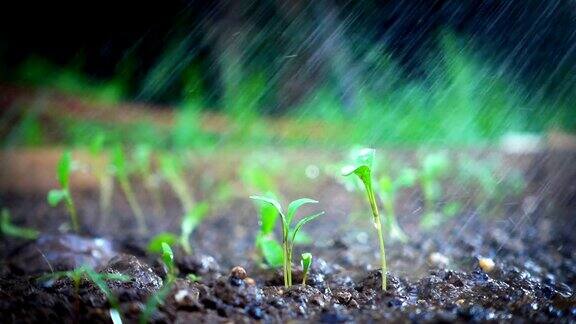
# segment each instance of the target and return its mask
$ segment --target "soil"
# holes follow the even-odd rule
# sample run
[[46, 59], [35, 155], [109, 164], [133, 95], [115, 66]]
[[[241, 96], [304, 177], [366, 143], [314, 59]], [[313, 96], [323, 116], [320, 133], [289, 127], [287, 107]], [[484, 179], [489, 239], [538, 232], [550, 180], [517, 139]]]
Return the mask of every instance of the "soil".
[[[297, 246], [296, 255], [309, 250], [315, 257], [306, 285], [301, 284], [302, 274], [298, 264], [294, 263], [294, 287], [284, 288], [281, 271], [262, 267], [255, 257], [253, 242], [257, 224], [256, 212], [251, 202], [244, 198], [234, 198], [214, 209], [193, 235], [193, 254], [187, 255], [179, 249], [175, 250], [178, 277], [169, 287], [168, 294], [150, 318], [150, 322], [285, 322], [292, 321], [336, 323], [345, 322], [509, 322], [576, 322], [576, 245], [574, 204], [563, 199], [562, 204], [553, 204], [549, 195], [542, 196], [547, 170], [536, 170], [527, 189], [521, 196], [506, 199], [498, 206], [480, 211], [469, 206], [434, 232], [422, 232], [417, 226], [422, 204], [417, 192], [407, 194], [399, 203], [399, 222], [411, 237], [408, 243], [387, 242], [388, 274], [387, 291], [381, 289], [377, 241], [368, 216], [349, 216], [354, 211], [364, 211], [364, 203], [330, 178], [315, 180], [313, 185], [304, 181], [295, 187], [286, 186], [283, 190], [287, 197], [309, 195], [322, 201], [316, 208], [327, 211], [323, 219], [308, 224], [304, 230], [314, 239], [314, 244]], [[157, 256], [147, 252], [147, 242], [154, 233], [168, 230], [177, 231], [180, 208], [175, 198], [166, 198], [166, 216], [147, 218], [151, 233], [142, 236], [133, 229], [134, 220], [121, 194], [115, 195], [113, 212], [104, 223], [99, 215], [97, 193], [90, 190], [74, 193], [83, 225], [80, 235], [71, 234], [66, 226], [67, 216], [63, 209], [48, 208], [43, 194], [2, 192], [2, 203], [12, 212], [14, 223], [41, 229], [43, 234], [35, 241], [25, 241], [8, 237], [0, 238], [0, 321], [5, 323], [48, 322], [110, 322], [110, 302], [92, 282], [83, 279], [77, 289], [69, 279], [39, 280], [40, 275], [88, 265], [103, 273], [123, 273], [131, 278], [128, 282], [108, 281], [109, 288], [118, 298], [123, 321], [127, 323], [138, 322], [149, 298], [163, 289], [167, 281], [167, 270]], [[479, 258], [488, 258], [494, 261], [494, 269], [481, 269]], [[231, 270], [237, 266], [244, 268], [247, 275], [237, 269]], [[189, 273], [198, 277], [191, 281]]]

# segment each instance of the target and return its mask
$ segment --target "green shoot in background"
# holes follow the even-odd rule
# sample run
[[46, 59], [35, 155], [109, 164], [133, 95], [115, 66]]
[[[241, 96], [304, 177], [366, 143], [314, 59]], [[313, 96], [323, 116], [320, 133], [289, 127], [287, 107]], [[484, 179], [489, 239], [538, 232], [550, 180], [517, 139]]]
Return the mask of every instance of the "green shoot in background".
[[[420, 224], [423, 229], [429, 230], [441, 224], [445, 218], [453, 215], [444, 214], [437, 211], [438, 202], [443, 193], [442, 188], [441, 181], [450, 167], [450, 163], [445, 153], [433, 153], [425, 156], [421, 165], [421, 169], [418, 173], [418, 178], [424, 200], [424, 214], [421, 220]], [[448, 208], [446, 211], [450, 213], [454, 213], [458, 211], [456, 207], [452, 208]]]
[[95, 162], [92, 165], [94, 174], [98, 180], [100, 188], [100, 193], [99, 202], [102, 221], [105, 223], [111, 211], [113, 191], [114, 189], [114, 183], [112, 175], [108, 171], [107, 165], [98, 163], [98, 159], [102, 157], [104, 152], [104, 146], [106, 138], [103, 132], [98, 132], [90, 144], [89, 149], [90, 154]]
[[164, 217], [165, 213], [161, 191], [157, 180], [152, 171], [152, 154], [153, 152], [150, 146], [143, 144], [139, 144], [135, 149], [133, 153], [133, 158], [136, 170], [137, 170], [146, 189], [153, 202], [155, 213], [159, 216]]
[[138, 226], [139, 231], [143, 233], [147, 231], [147, 227], [145, 221], [144, 214], [140, 205], [133, 190], [129, 180], [129, 173], [126, 158], [122, 148], [120, 145], [119, 145], [114, 148], [112, 163], [114, 167], [117, 178], [121, 187], [124, 192], [125, 196], [132, 211], [136, 219]]
[[164, 176], [180, 201], [184, 213], [191, 211], [194, 205], [193, 195], [186, 183], [182, 164], [178, 161], [174, 155], [170, 154], [165, 154], [160, 157], [160, 167]]
[[312, 262], [312, 254], [310, 253], [304, 253], [302, 254], [301, 255], [301, 263], [303, 274], [302, 285], [306, 285], [306, 283], [311, 266]]
[[201, 202], [203, 203], [198, 203], [195, 207], [188, 211], [184, 216], [181, 223], [181, 233], [179, 241], [184, 251], [188, 254], [192, 254], [192, 248], [190, 244], [190, 237], [192, 233], [198, 226], [207, 215], [209, 208], [208, 204], [205, 202]]
[[417, 175], [415, 170], [411, 169], [403, 169], [398, 177], [394, 179], [388, 175], [383, 175], [378, 182], [377, 190], [385, 211], [386, 221], [386, 228], [391, 239], [395, 239], [401, 242], [406, 242], [408, 239], [407, 235], [401, 229], [397, 221], [396, 214], [396, 203], [397, 193], [399, 189], [410, 187], [415, 184]]
[[0, 233], [4, 236], [9, 236], [14, 237], [31, 240], [37, 239], [40, 234], [40, 232], [34, 229], [23, 227], [17, 226], [12, 224], [9, 210], [4, 207], [1, 212], [0, 227]]
[[292, 256], [295, 237], [303, 225], [304, 225], [325, 213], [322, 212], [304, 217], [297, 222], [295, 227], [291, 228], [292, 221], [298, 209], [305, 204], [318, 203], [318, 201], [307, 198], [302, 198], [291, 202], [285, 215], [279, 202], [273, 198], [258, 196], [250, 196], [251, 199], [257, 200], [274, 206], [281, 218], [283, 241], [282, 243], [283, 253], [284, 283], [286, 288], [292, 285]]
[[68, 211], [71, 221], [73, 230], [78, 233], [80, 229], [76, 208], [70, 192], [70, 177], [72, 170], [72, 159], [70, 151], [65, 151], [62, 155], [58, 163], [57, 170], [57, 178], [61, 189], [53, 189], [48, 192], [47, 199], [50, 206], [55, 207], [63, 201]]
[[382, 285], [382, 291], [386, 290], [387, 282], [387, 269], [386, 260], [384, 239], [381, 221], [374, 192], [372, 185], [371, 172], [371, 167], [374, 159], [375, 151], [372, 149], [364, 149], [360, 152], [362, 157], [360, 163], [356, 162], [356, 164], [347, 166], [342, 169], [342, 173], [345, 177], [354, 173], [361, 180], [365, 187], [367, 196], [372, 212], [374, 225], [377, 231], [379, 241], [381, 265]]

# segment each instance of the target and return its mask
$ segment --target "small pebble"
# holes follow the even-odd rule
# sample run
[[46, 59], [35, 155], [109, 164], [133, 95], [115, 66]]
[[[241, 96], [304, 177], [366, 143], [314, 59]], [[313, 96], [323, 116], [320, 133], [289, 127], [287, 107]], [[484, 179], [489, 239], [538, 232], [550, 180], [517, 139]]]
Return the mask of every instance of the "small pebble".
[[255, 280], [253, 278], [247, 277], [244, 279], [244, 283], [250, 286], [255, 286], [256, 284]]
[[430, 254], [429, 258], [429, 262], [433, 265], [441, 267], [446, 267], [449, 263], [449, 258], [444, 255], [438, 252], [433, 252], [435, 253]]
[[247, 278], [247, 274], [245, 269], [243, 267], [237, 266], [231, 270], [231, 276], [240, 279], [244, 280], [243, 279]]
[[488, 258], [481, 257], [478, 259], [478, 263], [480, 267], [484, 272], [488, 273], [494, 270], [495, 266], [495, 262], [492, 259]]

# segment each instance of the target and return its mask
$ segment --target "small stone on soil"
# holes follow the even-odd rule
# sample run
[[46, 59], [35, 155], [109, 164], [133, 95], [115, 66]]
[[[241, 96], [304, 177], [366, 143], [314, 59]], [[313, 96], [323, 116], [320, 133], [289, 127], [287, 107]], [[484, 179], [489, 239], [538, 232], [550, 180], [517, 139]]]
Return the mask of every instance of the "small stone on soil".
[[438, 252], [433, 252], [435, 253], [430, 254], [429, 259], [430, 264], [435, 266], [442, 267], [446, 267], [449, 263], [449, 258], [444, 255]]
[[495, 266], [495, 262], [492, 259], [488, 258], [481, 257], [478, 259], [478, 263], [480, 267], [484, 272], [488, 273], [494, 270]]
[[237, 266], [233, 268], [232, 268], [230, 276], [240, 279], [244, 280], [243, 279], [247, 278], [247, 274], [245, 269], [243, 267]]

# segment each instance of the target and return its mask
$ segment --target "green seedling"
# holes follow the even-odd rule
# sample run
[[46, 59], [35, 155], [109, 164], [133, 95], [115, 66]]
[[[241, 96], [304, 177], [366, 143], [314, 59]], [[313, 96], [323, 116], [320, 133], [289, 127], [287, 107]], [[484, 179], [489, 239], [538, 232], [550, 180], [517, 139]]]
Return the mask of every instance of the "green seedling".
[[183, 217], [181, 225], [181, 232], [180, 237], [173, 233], [163, 232], [156, 235], [152, 238], [148, 245], [148, 251], [152, 253], [162, 253], [162, 244], [165, 243], [171, 246], [178, 244], [181, 246], [185, 253], [190, 254], [192, 253], [192, 248], [190, 244], [190, 237], [193, 232], [207, 215], [209, 207], [207, 203], [204, 202], [200, 203]]
[[442, 153], [428, 154], [424, 159], [418, 177], [422, 193], [424, 197], [424, 215], [419, 224], [425, 229], [430, 229], [438, 225], [442, 222], [443, 217], [442, 213], [437, 212], [436, 209], [438, 202], [442, 195], [442, 187], [440, 182], [450, 167], [450, 163], [446, 155]]
[[71, 280], [73, 284], [75, 294], [78, 299], [79, 295], [80, 285], [83, 280], [91, 281], [95, 286], [99, 288], [109, 301], [111, 308], [116, 311], [110, 312], [112, 320], [118, 320], [119, 317], [121, 322], [120, 311], [118, 299], [116, 297], [111, 291], [106, 282], [107, 281], [120, 281], [124, 282], [130, 280], [130, 277], [122, 274], [114, 273], [99, 273], [87, 266], [82, 266], [73, 270], [67, 271], [53, 272], [42, 276], [38, 278], [38, 281], [51, 281], [63, 278], [67, 278]]
[[72, 159], [70, 151], [65, 151], [58, 162], [57, 171], [57, 176], [60, 187], [60, 189], [53, 189], [48, 192], [47, 199], [50, 206], [55, 207], [61, 203], [59, 202], [64, 202], [69, 214], [71, 221], [73, 230], [77, 232], [80, 230], [76, 208], [70, 192], [70, 177], [72, 170]]
[[158, 291], [148, 298], [143, 311], [139, 319], [139, 323], [143, 324], [150, 322], [150, 318], [154, 312], [155, 312], [159, 305], [163, 304], [164, 301], [171, 290], [174, 282], [176, 279], [176, 268], [174, 262], [174, 255], [172, 250], [168, 244], [164, 242], [161, 243], [162, 255], [161, 259], [168, 270], [167, 277], [162, 287]]
[[279, 215], [277, 210], [273, 205], [266, 203], [258, 203], [260, 218], [259, 223], [260, 227], [255, 240], [255, 245], [259, 254], [270, 267], [277, 268], [283, 265], [283, 251], [282, 246], [274, 237], [274, 229]]
[[342, 169], [342, 175], [347, 176], [353, 174], [357, 176], [364, 185], [367, 196], [372, 212], [374, 225], [377, 231], [380, 249], [382, 285], [382, 290], [386, 290], [387, 280], [387, 270], [385, 248], [384, 239], [381, 221], [374, 192], [372, 185], [371, 173], [371, 169], [374, 158], [375, 152], [373, 149], [364, 149], [362, 152], [362, 158], [357, 161], [355, 165], [351, 165], [347, 166]]
[[304, 253], [302, 254], [301, 255], [301, 263], [303, 274], [303, 276], [302, 285], [306, 285], [306, 283], [309, 271], [311, 267], [312, 261], [312, 254], [310, 253]]
[[295, 237], [302, 227], [302, 226], [325, 213], [322, 212], [304, 217], [297, 222], [295, 227], [291, 229], [291, 224], [298, 209], [305, 204], [309, 204], [318, 203], [318, 201], [307, 198], [302, 198], [291, 202], [286, 213], [284, 213], [280, 204], [278, 201], [272, 198], [259, 196], [250, 196], [250, 198], [259, 201], [272, 205], [276, 210], [280, 216], [281, 220], [283, 239], [282, 243], [283, 253], [283, 270], [285, 287], [288, 287], [292, 285], [292, 256]]
[[[100, 188], [100, 192], [99, 203], [103, 221], [107, 220], [111, 210], [114, 185], [113, 177], [107, 169], [108, 169], [106, 165], [95, 163], [94, 165], [94, 174], [98, 180]], [[95, 162], [103, 155], [104, 151], [105, 137], [104, 133], [98, 132], [90, 144], [89, 151]]]
[[180, 201], [184, 213], [191, 211], [194, 205], [193, 196], [185, 181], [183, 166], [181, 164], [173, 155], [165, 154], [160, 157], [160, 163], [161, 171]]
[[386, 219], [386, 228], [391, 239], [396, 239], [402, 242], [406, 242], [408, 239], [407, 235], [403, 232], [398, 223], [396, 216], [396, 201], [397, 193], [400, 189], [410, 187], [415, 184], [417, 177], [416, 171], [412, 169], [403, 169], [399, 177], [394, 180], [389, 176], [387, 175], [382, 176], [378, 182], [377, 190], [385, 211]]
[[152, 199], [154, 205], [155, 213], [163, 217], [165, 215], [165, 211], [161, 191], [159, 190], [159, 186], [152, 171], [152, 149], [146, 145], [138, 145], [135, 150], [133, 156], [135, 166], [148, 193]]
[[139, 231], [143, 233], [147, 231], [147, 227], [145, 221], [144, 215], [141, 207], [132, 188], [131, 184], [129, 180], [129, 173], [126, 159], [125, 155], [121, 146], [116, 146], [113, 153], [113, 157], [112, 161], [118, 181], [124, 193], [130, 207], [136, 219], [138, 225]]
[[192, 254], [192, 248], [190, 244], [190, 237], [192, 233], [198, 226], [207, 215], [209, 208], [208, 204], [204, 202], [198, 204], [193, 208], [186, 213], [182, 220], [181, 227], [181, 234], [179, 240], [180, 244], [185, 252], [188, 254]]
[[14, 237], [31, 240], [37, 239], [40, 234], [40, 232], [34, 229], [16, 226], [17, 225], [12, 224], [9, 210], [4, 208], [1, 212], [0, 227], [0, 232], [4, 236], [9, 236]]

